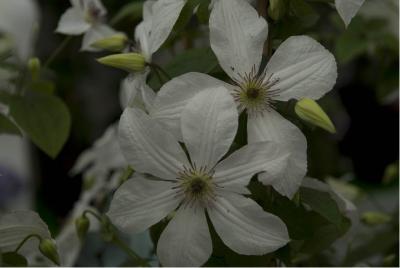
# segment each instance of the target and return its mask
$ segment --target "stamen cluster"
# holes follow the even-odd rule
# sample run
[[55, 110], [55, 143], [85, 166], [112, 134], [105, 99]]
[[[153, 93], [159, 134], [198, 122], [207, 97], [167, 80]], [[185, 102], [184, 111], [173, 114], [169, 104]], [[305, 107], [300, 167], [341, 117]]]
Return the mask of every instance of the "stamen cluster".
[[233, 79], [234, 84], [237, 86], [233, 92], [233, 96], [235, 100], [239, 105], [240, 112], [246, 109], [248, 114], [252, 115], [256, 115], [265, 111], [269, 111], [271, 108], [274, 109], [274, 97], [279, 96], [279, 89], [270, 90], [271, 88], [279, 82], [279, 78], [272, 79], [273, 74], [270, 74], [267, 78], [266, 69], [259, 74], [254, 65], [250, 72], [243, 75], [239, 74], [240, 79]]

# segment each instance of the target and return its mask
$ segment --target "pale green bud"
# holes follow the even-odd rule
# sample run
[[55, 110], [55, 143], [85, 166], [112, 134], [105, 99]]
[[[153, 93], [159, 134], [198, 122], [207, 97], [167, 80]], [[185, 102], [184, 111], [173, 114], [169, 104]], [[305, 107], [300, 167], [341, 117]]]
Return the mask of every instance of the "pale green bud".
[[387, 214], [379, 212], [366, 212], [362, 214], [361, 219], [365, 224], [371, 225], [375, 225], [384, 224], [390, 222], [391, 218], [391, 216]]
[[55, 244], [52, 239], [42, 239], [39, 245], [39, 249], [42, 254], [55, 263], [55, 264], [60, 265], [60, 260], [56, 245]]
[[34, 58], [30, 58], [28, 62], [28, 68], [31, 74], [33, 80], [36, 80], [39, 76], [40, 71], [41, 67], [41, 63], [39, 59], [35, 57]]
[[90, 226], [90, 220], [84, 215], [82, 215], [82, 216], [76, 219], [75, 222], [76, 231], [81, 241], [84, 239], [87, 233]]
[[303, 120], [307, 122], [320, 127], [326, 130], [331, 133], [335, 133], [336, 131], [335, 127], [332, 122], [328, 116], [318, 104], [313, 100], [308, 98], [304, 98], [297, 102], [295, 106], [295, 111], [298, 116]]
[[269, 2], [268, 13], [269, 17], [276, 21], [280, 19], [284, 16], [286, 12], [287, 4], [286, 0], [270, 0]]
[[122, 69], [129, 72], [136, 72], [143, 71], [146, 65], [146, 64], [144, 56], [138, 53], [123, 53], [119, 54], [116, 54], [110, 55], [96, 60], [102, 64], [110, 66], [117, 68]]
[[118, 33], [111, 36], [98, 40], [90, 45], [93, 47], [99, 49], [103, 49], [116, 52], [121, 51], [126, 47], [128, 40], [127, 36], [126, 35], [121, 33]]

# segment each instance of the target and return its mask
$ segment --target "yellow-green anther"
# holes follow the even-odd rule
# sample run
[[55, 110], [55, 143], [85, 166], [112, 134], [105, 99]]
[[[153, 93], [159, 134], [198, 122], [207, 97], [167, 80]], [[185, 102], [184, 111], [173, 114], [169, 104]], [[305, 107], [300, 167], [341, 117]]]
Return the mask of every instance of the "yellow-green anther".
[[60, 260], [56, 245], [55, 244], [52, 239], [42, 239], [39, 245], [39, 249], [42, 254], [55, 263], [55, 264], [60, 265]]
[[286, 11], [286, 4], [287, 6], [286, 0], [270, 0], [269, 3], [268, 11], [268, 15], [274, 20], [276, 21], [282, 18], [284, 15]]
[[87, 233], [90, 226], [90, 220], [84, 215], [81, 216], [75, 220], [75, 225], [77, 234], [81, 241], [84, 239]]
[[39, 76], [40, 71], [41, 67], [41, 63], [39, 59], [35, 57], [30, 59], [29, 58], [28, 64], [28, 68], [31, 74], [33, 80], [36, 80]]
[[121, 33], [118, 33], [111, 36], [98, 40], [90, 45], [95, 48], [107, 50], [115, 52], [121, 51], [126, 47], [128, 40], [128, 39], [126, 35]]
[[379, 212], [375, 212], [371, 211], [372, 212], [366, 212], [362, 214], [361, 219], [364, 223], [372, 226], [375, 225], [384, 224], [390, 222], [391, 218], [391, 216], [387, 214]]
[[303, 120], [312, 124], [320, 127], [326, 130], [331, 133], [335, 133], [336, 131], [335, 127], [332, 122], [328, 116], [318, 104], [313, 100], [308, 98], [304, 98], [297, 102], [295, 106], [295, 111], [298, 116]]
[[123, 53], [119, 54], [116, 54], [110, 55], [96, 60], [102, 64], [121, 69], [130, 72], [136, 72], [143, 71], [146, 65], [145, 59], [143, 55], [138, 53]]

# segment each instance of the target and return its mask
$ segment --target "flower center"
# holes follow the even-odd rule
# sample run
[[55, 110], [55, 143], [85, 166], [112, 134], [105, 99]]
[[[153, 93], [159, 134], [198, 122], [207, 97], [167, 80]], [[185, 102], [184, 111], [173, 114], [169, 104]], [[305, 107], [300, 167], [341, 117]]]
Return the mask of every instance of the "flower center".
[[205, 206], [214, 198], [215, 194], [214, 192], [215, 184], [212, 179], [212, 173], [206, 172], [204, 168], [197, 169], [193, 168], [188, 169], [185, 167], [184, 171], [180, 172], [179, 182], [179, 187], [184, 194], [185, 202], [189, 204], [194, 203], [198, 203]]
[[239, 104], [239, 110], [246, 110], [249, 115], [253, 115], [267, 111], [274, 108], [274, 97], [278, 95], [278, 89], [270, 89], [279, 82], [279, 79], [271, 79], [272, 75], [268, 77], [266, 75], [266, 70], [259, 75], [254, 65], [250, 73], [245, 73], [244, 76], [239, 74], [240, 79], [233, 81], [236, 87], [233, 93], [234, 100]]
[[102, 11], [103, 10], [99, 9], [92, 1], [88, 3], [86, 12], [85, 13], [85, 19], [88, 23], [93, 24], [100, 20], [102, 16]]

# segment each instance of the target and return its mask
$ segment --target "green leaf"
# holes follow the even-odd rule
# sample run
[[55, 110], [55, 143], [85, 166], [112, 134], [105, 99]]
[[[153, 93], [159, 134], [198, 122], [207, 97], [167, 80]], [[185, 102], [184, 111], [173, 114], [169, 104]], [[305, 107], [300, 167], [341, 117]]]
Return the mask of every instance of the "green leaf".
[[144, 1], [136, 1], [131, 3], [130, 3], [122, 7], [118, 12], [112, 19], [110, 23], [112, 25], [114, 25], [127, 17], [129, 17], [134, 20], [138, 20], [142, 18], [143, 2]]
[[2, 266], [17, 267], [27, 267], [28, 265], [28, 263], [25, 257], [15, 252], [6, 252], [2, 254]]
[[30, 138], [37, 146], [50, 156], [54, 158], [56, 157], [65, 143], [69, 135], [71, 122], [68, 109], [59, 97], [31, 91], [25, 97], [14, 96], [10, 104], [10, 114], [19, 126]]
[[1, 114], [0, 115], [0, 134], [14, 134], [21, 135], [21, 133], [17, 126], [9, 119], [5, 116]]
[[[163, 66], [163, 68], [169, 75], [172, 78], [188, 72], [193, 72], [210, 73], [218, 66], [218, 62], [214, 54], [210, 48], [197, 48], [195, 49], [188, 50], [174, 57], [167, 65]], [[153, 88], [159, 88], [161, 85], [160, 81], [158, 81], [157, 77], [153, 75], [149, 81], [149, 85]]]
[[338, 207], [335, 201], [328, 192], [323, 192], [308, 188], [302, 187], [300, 189], [300, 198], [303, 203], [309, 206], [312, 210], [316, 212], [325, 218], [330, 222], [336, 225], [336, 226], [340, 226], [342, 222], [342, 216]]
[[55, 90], [55, 86], [53, 82], [46, 80], [35, 80], [37, 81], [32, 81], [29, 88], [32, 90], [43, 93], [48, 94], [54, 94]]

